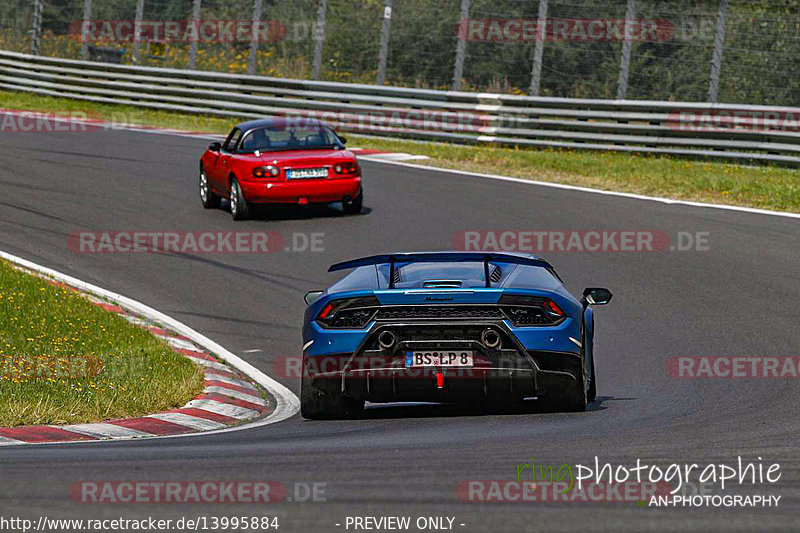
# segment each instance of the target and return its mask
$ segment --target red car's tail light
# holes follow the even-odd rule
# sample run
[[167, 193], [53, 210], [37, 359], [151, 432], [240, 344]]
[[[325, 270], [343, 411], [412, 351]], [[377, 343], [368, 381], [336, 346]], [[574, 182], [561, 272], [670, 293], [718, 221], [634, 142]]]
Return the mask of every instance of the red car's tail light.
[[280, 169], [278, 167], [271, 165], [266, 166], [254, 168], [252, 172], [253, 176], [257, 178], [273, 178], [277, 177], [280, 173]]
[[316, 321], [322, 326], [328, 328], [363, 329], [374, 316], [380, 304], [374, 296], [361, 297], [333, 300], [327, 303], [316, 317]]
[[348, 162], [336, 163], [333, 167], [334, 173], [337, 174], [348, 175], [357, 174], [360, 170], [357, 162], [349, 161]]
[[528, 326], [550, 326], [559, 324], [566, 318], [566, 314], [553, 300], [543, 297], [504, 294], [498, 303], [503, 311], [515, 326], [523, 327]]

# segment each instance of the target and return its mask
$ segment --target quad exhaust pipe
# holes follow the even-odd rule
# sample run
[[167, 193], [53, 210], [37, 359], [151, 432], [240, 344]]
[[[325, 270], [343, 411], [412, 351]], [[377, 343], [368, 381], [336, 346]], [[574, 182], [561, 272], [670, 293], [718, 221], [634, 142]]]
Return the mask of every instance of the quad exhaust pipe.
[[502, 340], [500, 335], [498, 331], [493, 328], [486, 328], [481, 334], [481, 343], [487, 348], [494, 349], [500, 347]]
[[393, 348], [396, 342], [396, 336], [392, 331], [388, 330], [384, 330], [379, 334], [378, 339], [378, 343], [381, 348], [388, 351]]

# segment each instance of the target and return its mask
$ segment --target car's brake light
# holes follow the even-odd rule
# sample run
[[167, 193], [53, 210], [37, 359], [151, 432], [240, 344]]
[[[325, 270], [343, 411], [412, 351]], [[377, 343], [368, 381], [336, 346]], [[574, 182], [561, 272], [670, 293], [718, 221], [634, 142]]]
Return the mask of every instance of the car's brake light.
[[278, 167], [271, 165], [266, 166], [254, 168], [252, 172], [253, 176], [257, 178], [273, 178], [277, 177], [280, 173], [280, 169]]
[[364, 297], [350, 298], [333, 300], [327, 303], [316, 317], [316, 321], [322, 326], [328, 328], [363, 329], [375, 315], [380, 304], [375, 296], [368, 296]]
[[504, 294], [498, 303], [503, 311], [515, 326], [525, 327], [526, 326], [549, 326], [556, 325], [563, 321], [567, 316], [564, 312], [554, 301], [544, 297]]
[[334, 308], [334, 307], [333, 303], [328, 303], [323, 309], [318, 316], [318, 319], [323, 319], [328, 317], [331, 313]]
[[545, 302], [545, 311], [549, 314], [553, 316], [560, 317], [564, 316], [564, 312], [561, 309], [556, 303], [551, 300], [547, 299]]
[[357, 162], [351, 161], [336, 163], [333, 168], [335, 174], [348, 175], [357, 174], [360, 170]]

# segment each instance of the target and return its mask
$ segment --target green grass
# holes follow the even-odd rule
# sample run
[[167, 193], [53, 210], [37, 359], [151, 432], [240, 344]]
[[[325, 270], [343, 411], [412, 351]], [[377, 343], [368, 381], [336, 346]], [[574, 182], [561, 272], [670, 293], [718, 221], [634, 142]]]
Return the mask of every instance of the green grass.
[[[679, 199], [744, 206], [783, 211], [800, 212], [800, 174], [799, 170], [770, 166], [753, 166], [682, 159], [673, 157], [590, 151], [520, 149], [486, 146], [470, 146], [363, 137], [348, 134], [352, 146], [429, 156], [420, 164], [467, 171], [497, 174], [529, 179]], [[0, 107], [33, 110], [81, 111], [108, 119], [127, 119], [141, 124], [224, 134], [237, 120], [143, 109], [127, 106], [107, 105], [21, 93], [0, 91]]]
[[[38, 277], [17, 270], [0, 260], [0, 426], [82, 423], [114, 418], [144, 415], [183, 405], [203, 389], [203, 372], [187, 359], [175, 353], [167, 344], [144, 329], [133, 325], [114, 313], [102, 309], [71, 289], [54, 285]], [[71, 376], [51, 370], [68, 366], [79, 369], [77, 361], [94, 360], [94, 367], [101, 369], [99, 373], [74, 371]], [[31, 372], [29, 365], [49, 366], [51, 371]]]

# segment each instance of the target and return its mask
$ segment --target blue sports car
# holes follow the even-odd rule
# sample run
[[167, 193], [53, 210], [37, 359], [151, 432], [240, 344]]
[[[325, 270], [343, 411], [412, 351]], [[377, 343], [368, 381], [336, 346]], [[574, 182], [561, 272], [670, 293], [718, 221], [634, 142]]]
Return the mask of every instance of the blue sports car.
[[433, 402], [515, 401], [535, 397], [553, 410], [584, 411], [596, 393], [593, 347], [594, 316], [589, 306], [607, 304], [613, 295], [605, 288], [586, 288], [580, 300], [570, 295], [552, 266], [542, 258], [526, 254], [470, 252], [421, 252], [370, 256], [332, 265], [328, 271], [353, 270], [325, 291], [312, 291], [307, 294], [303, 336], [303, 367], [301, 389], [302, 417], [313, 419], [339, 418], [359, 415], [366, 402], [426, 401]]

